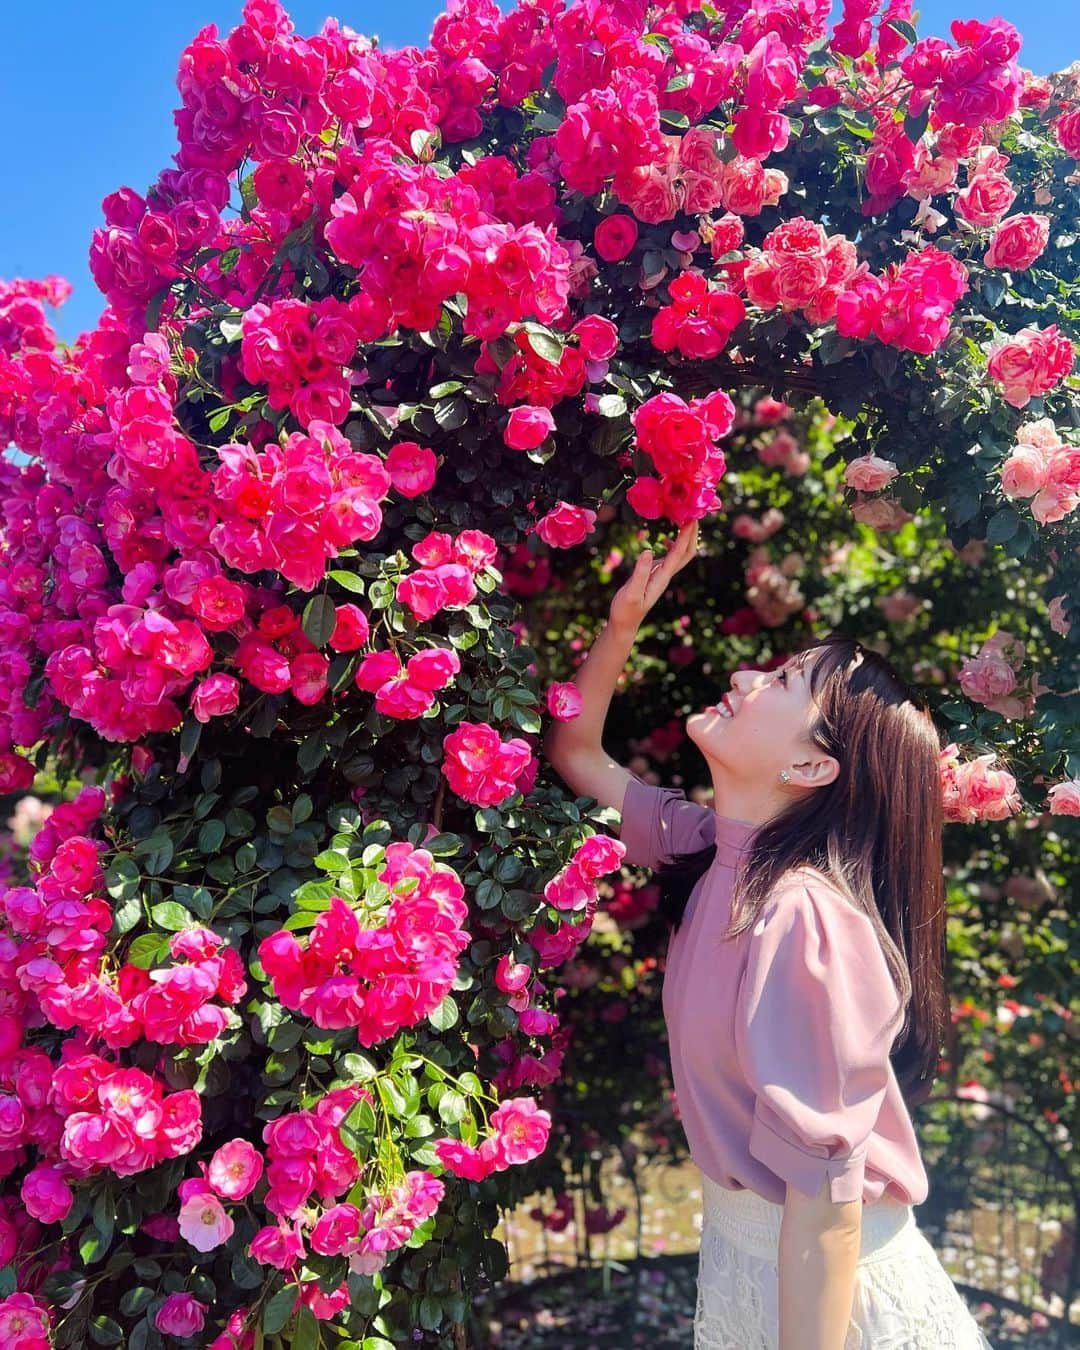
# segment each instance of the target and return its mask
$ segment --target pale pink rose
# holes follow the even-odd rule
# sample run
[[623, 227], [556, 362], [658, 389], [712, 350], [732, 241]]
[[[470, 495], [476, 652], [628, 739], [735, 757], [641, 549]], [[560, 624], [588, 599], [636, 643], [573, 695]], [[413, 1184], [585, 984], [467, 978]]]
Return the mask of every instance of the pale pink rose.
[[205, 1252], [213, 1250], [228, 1240], [234, 1231], [234, 1223], [225, 1211], [218, 1198], [207, 1191], [193, 1195], [181, 1205], [179, 1213], [179, 1226], [181, 1236], [199, 1251]]
[[554, 682], [547, 691], [547, 706], [550, 713], [557, 721], [569, 721], [579, 717], [582, 709], [582, 699], [580, 691], [574, 682]]
[[1036, 446], [1021, 444], [1013, 449], [1001, 467], [1001, 485], [1003, 494], [1013, 499], [1033, 497], [1045, 485], [1048, 460], [1047, 454]]
[[1050, 813], [1055, 815], [1080, 816], [1080, 777], [1058, 783], [1050, 788], [1047, 799]]
[[1051, 453], [1061, 448], [1062, 443], [1052, 418], [1043, 418], [1023, 425], [1016, 432], [1017, 443], [1036, 447]]
[[879, 599], [877, 603], [887, 621], [891, 623], [898, 623], [906, 621], [925, 608], [925, 603], [922, 599], [907, 592], [901, 590]]
[[983, 260], [986, 266], [1017, 271], [1026, 270], [1044, 251], [1048, 243], [1050, 223], [1049, 217], [1039, 214], [1018, 214], [1002, 221], [995, 233]]
[[672, 219], [681, 207], [680, 193], [675, 184], [678, 173], [678, 166], [663, 167], [652, 165], [634, 170], [619, 181], [619, 197], [630, 208], [638, 219], [648, 224], [656, 224]]
[[890, 497], [884, 496], [857, 501], [851, 508], [853, 517], [860, 522], [879, 530], [892, 531], [913, 520], [914, 516], [905, 510], [899, 501]]
[[1040, 524], [1056, 523], [1074, 512], [1080, 504], [1080, 492], [1064, 490], [1055, 485], [1047, 484], [1032, 498], [1031, 509], [1034, 519]]
[[898, 468], [892, 461], [870, 454], [865, 454], [850, 461], [845, 469], [844, 481], [847, 486], [865, 492], [875, 492], [888, 485], [898, 475]]
[[1064, 608], [1065, 604], [1065, 595], [1054, 596], [1048, 607], [1049, 620], [1052, 630], [1060, 636], [1067, 636], [1071, 627], [1071, 623], [1065, 616]]

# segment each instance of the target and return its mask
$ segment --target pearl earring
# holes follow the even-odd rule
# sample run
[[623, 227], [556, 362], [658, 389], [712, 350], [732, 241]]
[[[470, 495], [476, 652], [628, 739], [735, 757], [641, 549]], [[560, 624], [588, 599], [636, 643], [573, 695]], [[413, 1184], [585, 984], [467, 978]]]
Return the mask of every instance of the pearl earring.
[[790, 781], [791, 776], [789, 772], [785, 770], [781, 770], [779, 774], [780, 781], [786, 784]]

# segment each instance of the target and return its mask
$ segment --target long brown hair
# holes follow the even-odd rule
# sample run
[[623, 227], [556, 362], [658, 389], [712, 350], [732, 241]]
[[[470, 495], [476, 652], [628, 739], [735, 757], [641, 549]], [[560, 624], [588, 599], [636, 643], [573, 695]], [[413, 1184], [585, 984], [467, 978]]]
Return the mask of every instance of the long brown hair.
[[[811, 643], [795, 658], [804, 662], [813, 651], [809, 685], [817, 713], [808, 733], [813, 743], [840, 762], [838, 778], [796, 800], [757, 831], [737, 875], [732, 900], [732, 920], [723, 938], [730, 940], [753, 926], [775, 884], [787, 870], [808, 864], [836, 883], [873, 922], [905, 1014], [893, 1042], [891, 1056], [897, 1080], [910, 1107], [925, 1099], [932, 1088], [949, 1013], [944, 974], [946, 921], [942, 858], [943, 806], [939, 771], [940, 738], [929, 711], [883, 656], [836, 632]], [[693, 887], [715, 857], [715, 844], [691, 854], [678, 854], [655, 872], [661, 888], [660, 913], [677, 929]]]

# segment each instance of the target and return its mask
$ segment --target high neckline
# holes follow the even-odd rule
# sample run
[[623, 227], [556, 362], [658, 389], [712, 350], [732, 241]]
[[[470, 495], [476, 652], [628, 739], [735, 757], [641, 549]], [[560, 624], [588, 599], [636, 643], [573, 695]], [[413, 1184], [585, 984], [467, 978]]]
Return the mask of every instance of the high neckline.
[[756, 825], [715, 813], [715, 837], [718, 861], [730, 866], [735, 864], [743, 854], [749, 851], [755, 837], [761, 829], [762, 825]]

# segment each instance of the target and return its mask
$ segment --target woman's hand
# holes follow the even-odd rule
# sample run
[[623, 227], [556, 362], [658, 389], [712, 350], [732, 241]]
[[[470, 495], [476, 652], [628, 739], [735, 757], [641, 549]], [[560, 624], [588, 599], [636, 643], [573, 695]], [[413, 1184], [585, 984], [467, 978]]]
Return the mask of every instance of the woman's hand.
[[648, 612], [664, 593], [673, 575], [687, 564], [696, 553], [698, 538], [697, 520], [683, 526], [674, 542], [660, 560], [653, 562], [652, 550], [646, 549], [639, 556], [631, 575], [611, 599], [608, 624], [616, 630], [636, 632]]

